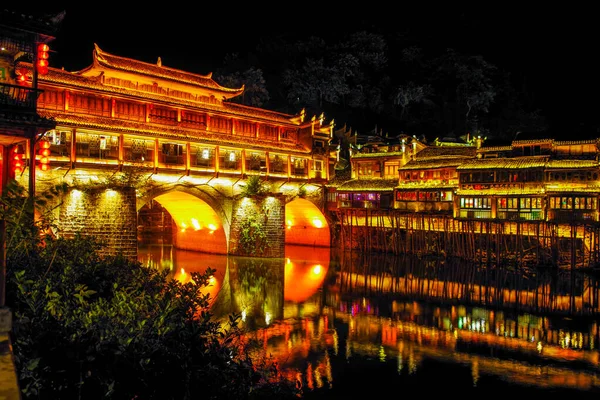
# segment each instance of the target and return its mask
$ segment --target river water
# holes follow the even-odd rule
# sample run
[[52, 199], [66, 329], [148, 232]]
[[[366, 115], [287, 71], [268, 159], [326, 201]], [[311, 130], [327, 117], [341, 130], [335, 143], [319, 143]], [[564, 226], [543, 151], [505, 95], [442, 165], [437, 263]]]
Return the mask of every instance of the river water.
[[[263, 354], [275, 357], [283, 370], [303, 387], [307, 399], [349, 399], [381, 395], [400, 397], [413, 393], [418, 395], [463, 396], [516, 395], [522, 398], [544, 395], [595, 398], [600, 395], [600, 355], [597, 348], [600, 334], [596, 315], [586, 315], [589, 299], [597, 301], [598, 284], [591, 278], [566, 278], [562, 272], [490, 271], [454, 262], [381, 255], [366, 255], [314, 247], [287, 246], [285, 259], [261, 259], [215, 255], [174, 249], [169, 243], [139, 241], [139, 260], [146, 265], [170, 269], [172, 278], [189, 281], [191, 272], [203, 272], [209, 266], [216, 270], [212, 284], [206, 289], [213, 299], [212, 309], [215, 316], [225, 316], [233, 312], [240, 313], [249, 335], [261, 342]], [[569, 291], [580, 296], [573, 299]]]

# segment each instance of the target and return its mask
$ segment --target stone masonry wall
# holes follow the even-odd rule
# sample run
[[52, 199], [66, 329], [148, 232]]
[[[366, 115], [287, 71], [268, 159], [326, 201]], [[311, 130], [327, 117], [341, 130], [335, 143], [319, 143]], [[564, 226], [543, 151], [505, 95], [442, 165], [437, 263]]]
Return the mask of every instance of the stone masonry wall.
[[122, 188], [115, 190], [88, 190], [84, 191], [73, 189], [66, 194], [60, 208], [59, 225], [59, 233], [62, 237], [69, 238], [74, 237], [77, 232], [84, 236], [91, 236], [100, 242], [106, 245], [99, 253], [103, 255], [112, 255], [121, 254], [128, 259], [137, 260], [137, 226], [136, 193], [134, 188]]
[[[231, 227], [230, 244], [230, 254], [260, 257], [271, 257], [280, 258], [285, 256], [285, 197], [281, 195], [246, 197], [239, 200], [234, 204], [234, 210]], [[259, 229], [266, 233], [266, 241], [267, 245], [264, 252], [261, 255], [257, 250], [249, 253], [240, 245], [241, 231], [244, 224], [251, 220], [259, 226]]]

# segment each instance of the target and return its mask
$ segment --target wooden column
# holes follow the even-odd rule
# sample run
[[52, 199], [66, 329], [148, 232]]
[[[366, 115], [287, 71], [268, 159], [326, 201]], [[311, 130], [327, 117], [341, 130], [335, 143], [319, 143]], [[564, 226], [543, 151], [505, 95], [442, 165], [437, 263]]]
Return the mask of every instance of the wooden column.
[[[0, 219], [0, 310], [5, 306], [6, 268], [6, 223], [4, 219]], [[2, 160], [1, 164], [0, 191], [0, 196], [3, 196], [6, 192], [7, 183], [9, 179], [10, 160], [9, 159], [12, 148], [10, 146], [2, 145], [0, 149]]]

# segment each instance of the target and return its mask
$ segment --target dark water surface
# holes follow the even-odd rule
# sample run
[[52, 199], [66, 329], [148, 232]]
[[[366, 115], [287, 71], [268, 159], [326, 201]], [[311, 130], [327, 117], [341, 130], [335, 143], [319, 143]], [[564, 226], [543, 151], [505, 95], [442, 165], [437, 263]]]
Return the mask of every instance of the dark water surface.
[[203, 272], [208, 265], [216, 270], [213, 285], [206, 289], [214, 299], [213, 311], [217, 317], [239, 312], [251, 337], [262, 342], [262, 352], [276, 358], [289, 377], [303, 386], [307, 399], [349, 399], [380, 395], [392, 398], [434, 395], [457, 397], [509, 395], [521, 398], [537, 396], [591, 398], [600, 396], [600, 355], [597, 348], [600, 337], [597, 319], [585, 312], [598, 301], [598, 282], [579, 276], [568, 280], [558, 271], [550, 274], [528, 271], [484, 271], [475, 266], [388, 256], [368, 256], [312, 247], [287, 246], [285, 259], [259, 259], [214, 255], [178, 250], [167, 244], [139, 243], [139, 260], [148, 265], [169, 268], [174, 278], [185, 281], [193, 271]]

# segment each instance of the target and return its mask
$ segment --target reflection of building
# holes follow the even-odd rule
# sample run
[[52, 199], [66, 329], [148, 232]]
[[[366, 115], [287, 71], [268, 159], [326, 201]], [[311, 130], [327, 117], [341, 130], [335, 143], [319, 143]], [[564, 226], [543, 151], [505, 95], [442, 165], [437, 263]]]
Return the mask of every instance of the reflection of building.
[[[363, 304], [361, 313], [337, 313], [336, 318], [348, 324], [348, 338], [347, 355], [360, 354], [383, 360], [397, 357], [399, 370], [405, 369], [410, 373], [416, 372], [425, 358], [470, 365], [478, 372], [473, 375], [473, 385], [477, 383], [480, 374], [505, 377], [510, 376], [516, 383], [534, 387], [573, 388], [585, 390], [598, 387], [596, 372], [600, 362], [596, 346], [598, 332], [596, 324], [588, 325], [588, 330], [571, 331], [555, 326], [545, 317], [523, 314], [513, 317], [498, 311], [460, 306], [435, 307], [423, 302], [392, 302], [390, 315], [380, 316], [366, 311], [367, 306]], [[549, 361], [562, 364], [558, 369], [549, 367], [545, 374], [540, 374], [538, 364], [546, 365]], [[488, 357], [496, 352], [511, 355], [508, 360], [498, 357]], [[354, 310], [354, 306], [348, 305], [347, 310]], [[555, 379], [559, 376], [569, 379]]]

